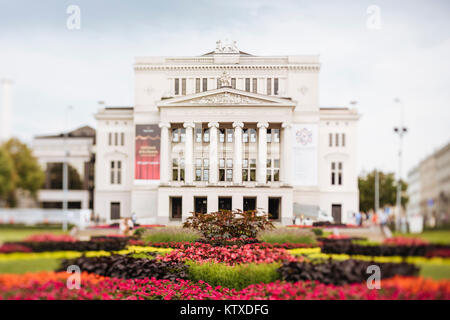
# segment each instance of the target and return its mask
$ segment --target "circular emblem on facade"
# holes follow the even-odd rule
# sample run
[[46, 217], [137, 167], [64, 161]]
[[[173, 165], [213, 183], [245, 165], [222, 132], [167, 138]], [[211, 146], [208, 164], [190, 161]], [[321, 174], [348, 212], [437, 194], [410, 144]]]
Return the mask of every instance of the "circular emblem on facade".
[[312, 142], [312, 131], [309, 130], [305, 128], [296, 131], [296, 138], [297, 142], [303, 145], [306, 145]]

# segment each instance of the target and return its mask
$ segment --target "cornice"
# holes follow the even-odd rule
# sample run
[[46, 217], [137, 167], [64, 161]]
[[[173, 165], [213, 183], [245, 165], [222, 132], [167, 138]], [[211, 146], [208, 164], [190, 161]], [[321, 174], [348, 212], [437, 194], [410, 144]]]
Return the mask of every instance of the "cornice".
[[230, 65], [215, 64], [207, 65], [188, 65], [190, 64], [183, 65], [179, 65], [147, 64], [143, 64], [139, 63], [134, 65], [134, 71], [193, 71], [216, 70], [222, 70], [226, 69], [231, 70], [291, 70], [305, 72], [320, 72], [320, 64], [290, 64], [282, 65], [270, 64], [248, 65], [240, 65], [242, 64]]

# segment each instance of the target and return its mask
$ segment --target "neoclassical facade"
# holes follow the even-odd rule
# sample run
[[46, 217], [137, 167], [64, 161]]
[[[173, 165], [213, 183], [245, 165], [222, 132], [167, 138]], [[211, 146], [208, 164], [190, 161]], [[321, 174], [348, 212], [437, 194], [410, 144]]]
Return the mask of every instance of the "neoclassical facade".
[[256, 56], [237, 50], [235, 43], [224, 45], [219, 41], [215, 50], [201, 56], [191, 57], [138, 57], [134, 63], [135, 81], [135, 105], [131, 107], [108, 107], [100, 109], [97, 114], [97, 138], [94, 212], [108, 222], [136, 213], [140, 223], [178, 224], [193, 212], [210, 212], [222, 209], [259, 210], [269, 213], [272, 219], [283, 224], [292, 224], [295, 216], [309, 216], [316, 219], [331, 217], [338, 222], [347, 222], [359, 208], [356, 165], [356, 129], [359, 116], [355, 109], [341, 108], [320, 108], [318, 86], [320, 66], [318, 55], [289, 56]]

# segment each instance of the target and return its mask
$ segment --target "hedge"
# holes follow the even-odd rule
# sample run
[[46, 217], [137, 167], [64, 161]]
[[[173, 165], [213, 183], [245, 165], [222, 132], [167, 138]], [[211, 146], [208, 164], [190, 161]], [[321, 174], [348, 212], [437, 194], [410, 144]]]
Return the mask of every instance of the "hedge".
[[252, 284], [265, 283], [270, 283], [280, 279], [280, 274], [276, 271], [281, 265], [281, 263], [261, 264], [243, 264], [232, 266], [228, 266], [222, 263], [205, 263], [201, 264], [193, 261], [189, 261], [185, 263], [189, 265], [189, 278], [194, 281], [203, 281], [214, 287], [218, 286], [237, 289], [240, 290]]

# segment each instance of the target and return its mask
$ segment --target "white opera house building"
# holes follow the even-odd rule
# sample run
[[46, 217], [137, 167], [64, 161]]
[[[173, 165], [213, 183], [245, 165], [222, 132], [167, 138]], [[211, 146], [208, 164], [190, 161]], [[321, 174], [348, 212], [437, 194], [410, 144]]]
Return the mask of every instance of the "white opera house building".
[[319, 108], [319, 80], [320, 64], [318, 55], [278, 56], [256, 56], [237, 50], [235, 42], [222, 44], [219, 40], [215, 50], [200, 56], [186, 57], [137, 57], [134, 64], [135, 86], [135, 104], [131, 107], [103, 107], [95, 115], [97, 122], [94, 213], [108, 223], [135, 214], [139, 223], [178, 224], [194, 212], [211, 212], [223, 209], [258, 210], [268, 213], [274, 221], [286, 225], [292, 224], [296, 216], [310, 216], [317, 221], [332, 216], [335, 222], [348, 222], [359, 209], [356, 160], [356, 138], [359, 115], [356, 110], [347, 108]]

